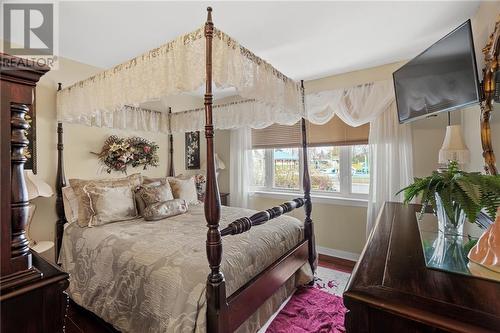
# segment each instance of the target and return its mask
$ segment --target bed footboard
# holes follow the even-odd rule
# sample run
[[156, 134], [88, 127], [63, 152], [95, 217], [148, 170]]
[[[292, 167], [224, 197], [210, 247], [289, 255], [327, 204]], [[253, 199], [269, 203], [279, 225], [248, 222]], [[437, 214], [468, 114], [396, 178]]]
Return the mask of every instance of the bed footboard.
[[221, 236], [234, 235], [243, 233], [251, 229], [251, 227], [263, 224], [270, 220], [292, 211], [303, 206], [306, 201], [302, 198], [297, 198], [290, 201], [288, 201], [278, 206], [257, 213], [249, 217], [243, 217], [236, 220], [232, 222], [225, 228], [221, 230]]
[[303, 240], [302, 242], [282, 256], [275, 262], [246, 284], [227, 298], [227, 305], [226, 309], [227, 313], [228, 332], [233, 332], [269, 298], [297, 272], [302, 266], [308, 262], [308, 240]]

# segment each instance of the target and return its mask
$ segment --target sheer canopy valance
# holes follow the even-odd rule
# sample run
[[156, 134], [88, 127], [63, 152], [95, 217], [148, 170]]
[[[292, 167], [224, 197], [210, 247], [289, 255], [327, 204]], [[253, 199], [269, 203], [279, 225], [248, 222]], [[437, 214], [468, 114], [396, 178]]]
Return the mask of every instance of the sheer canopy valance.
[[313, 124], [322, 125], [327, 123], [336, 115], [344, 122], [348, 125], [354, 127], [369, 123], [376, 119], [380, 114], [388, 109], [391, 104], [395, 102], [394, 88], [392, 80], [378, 81], [341, 89], [329, 90], [308, 94], [305, 97], [306, 118]]
[[[205, 50], [204, 29], [200, 28], [126, 62], [70, 86], [58, 92], [57, 101], [58, 121], [83, 124], [91, 126], [114, 127], [116, 123], [124, 125], [124, 118], [132, 117], [127, 113], [123, 113], [123, 106], [127, 105], [136, 107], [145, 102], [165, 99], [169, 96], [195, 92], [205, 84]], [[264, 127], [274, 122], [289, 124], [297, 121], [303, 114], [300, 84], [287, 77], [223, 32], [215, 28], [213, 42], [213, 82], [217, 88], [234, 88], [240, 100], [253, 100], [247, 103], [229, 105], [214, 112], [215, 124], [216, 128], [233, 128], [248, 125], [256, 127]], [[203, 111], [186, 113], [172, 118], [172, 132], [203, 128]], [[158, 128], [165, 130], [166, 126], [162, 125]], [[156, 115], [160, 119], [164, 118], [160, 115]], [[153, 113], [147, 113], [148, 117]]]

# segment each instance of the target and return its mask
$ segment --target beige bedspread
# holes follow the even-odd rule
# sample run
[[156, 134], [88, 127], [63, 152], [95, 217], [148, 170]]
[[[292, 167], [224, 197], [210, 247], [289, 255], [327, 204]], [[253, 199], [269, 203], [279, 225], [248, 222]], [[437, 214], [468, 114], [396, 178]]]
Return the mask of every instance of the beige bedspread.
[[[209, 270], [205, 252], [206, 228], [202, 205], [189, 207], [189, 213], [158, 221], [150, 222], [139, 220], [119, 222], [91, 228], [81, 228], [75, 222], [65, 229], [60, 259], [63, 269], [71, 275], [68, 293], [75, 302], [96, 314], [123, 332], [206, 332], [205, 317], [205, 283]], [[263, 225], [252, 228], [249, 232], [234, 236], [228, 236], [223, 239], [223, 251], [222, 270], [225, 276], [228, 296], [298, 243], [303, 238], [303, 223], [293, 217], [281, 216]], [[239, 331], [256, 331], [279, 306], [299, 282], [305, 283], [311, 276], [309, 265], [304, 265], [301, 277], [294, 277], [261, 307], [257, 313], [240, 327]], [[221, 227], [240, 217], [252, 215], [254, 211], [238, 208], [222, 207]]]

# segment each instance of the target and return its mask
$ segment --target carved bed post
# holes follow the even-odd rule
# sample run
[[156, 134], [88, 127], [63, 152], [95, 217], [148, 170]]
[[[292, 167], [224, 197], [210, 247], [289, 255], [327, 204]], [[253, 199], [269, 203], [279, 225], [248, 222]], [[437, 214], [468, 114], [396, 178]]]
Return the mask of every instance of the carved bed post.
[[207, 7], [207, 19], [204, 32], [206, 40], [206, 91], [204, 100], [205, 112], [205, 133], [207, 149], [206, 163], [207, 167], [207, 174], [206, 191], [204, 203], [205, 216], [208, 228], [206, 245], [207, 257], [211, 271], [208, 276], [206, 293], [207, 297], [207, 332], [225, 332], [225, 319], [226, 293], [224, 276], [220, 270], [220, 266], [222, 255], [222, 240], [219, 228], [219, 224], [221, 205], [215, 167], [214, 154], [214, 130], [212, 116], [212, 44], [214, 29], [211, 12], [213, 8]]
[[173, 177], [175, 177], [174, 161], [173, 160], [174, 156], [173, 155], [174, 150], [173, 147], [173, 135], [171, 131], [171, 120], [172, 112], [171, 107], [169, 107], [168, 112], [168, 117], [169, 125], [168, 123], [169, 139], [169, 163], [168, 176]]
[[[62, 193], [62, 188], [67, 185], [64, 168], [63, 149], [64, 149], [63, 140], [63, 127], [62, 122], [58, 122], [57, 127], [57, 163], [56, 186], [56, 212], [58, 218], [56, 222], [56, 240], [55, 259], [57, 263], [61, 247], [64, 226], [67, 222], [65, 215], [64, 208]], [[62, 90], [62, 84], [58, 82], [58, 91]]]
[[308, 159], [307, 126], [305, 116], [305, 98], [304, 83], [302, 79], [301, 84], [302, 103], [304, 114], [301, 125], [302, 135], [303, 163], [303, 183], [305, 204], [304, 205], [305, 215], [304, 228], [304, 237], [309, 241], [308, 248], [309, 251], [308, 258], [313, 274], [316, 270], [317, 266], [317, 257], [315, 245], [314, 226], [311, 217], [312, 209], [312, 205], [310, 193], [311, 189], [311, 184], [308, 163]]

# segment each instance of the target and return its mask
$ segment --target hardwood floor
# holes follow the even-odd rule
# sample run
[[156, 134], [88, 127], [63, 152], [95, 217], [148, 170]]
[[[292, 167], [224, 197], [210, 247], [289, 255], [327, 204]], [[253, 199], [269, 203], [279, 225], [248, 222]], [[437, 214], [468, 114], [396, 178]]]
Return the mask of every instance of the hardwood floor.
[[[80, 307], [70, 300], [66, 322], [66, 333], [120, 333], [110, 325], [92, 313]], [[351, 273], [355, 263], [351, 261], [323, 255], [319, 254], [319, 265], [323, 267], [344, 272]]]
[[354, 267], [356, 262], [349, 260], [330, 256], [322, 254], [319, 254], [319, 265], [323, 267], [348, 273], [352, 273], [352, 271]]
[[66, 321], [66, 333], [119, 333], [112, 326], [105, 322], [89, 311], [82, 308], [72, 301], [70, 300], [68, 311], [68, 315]]

